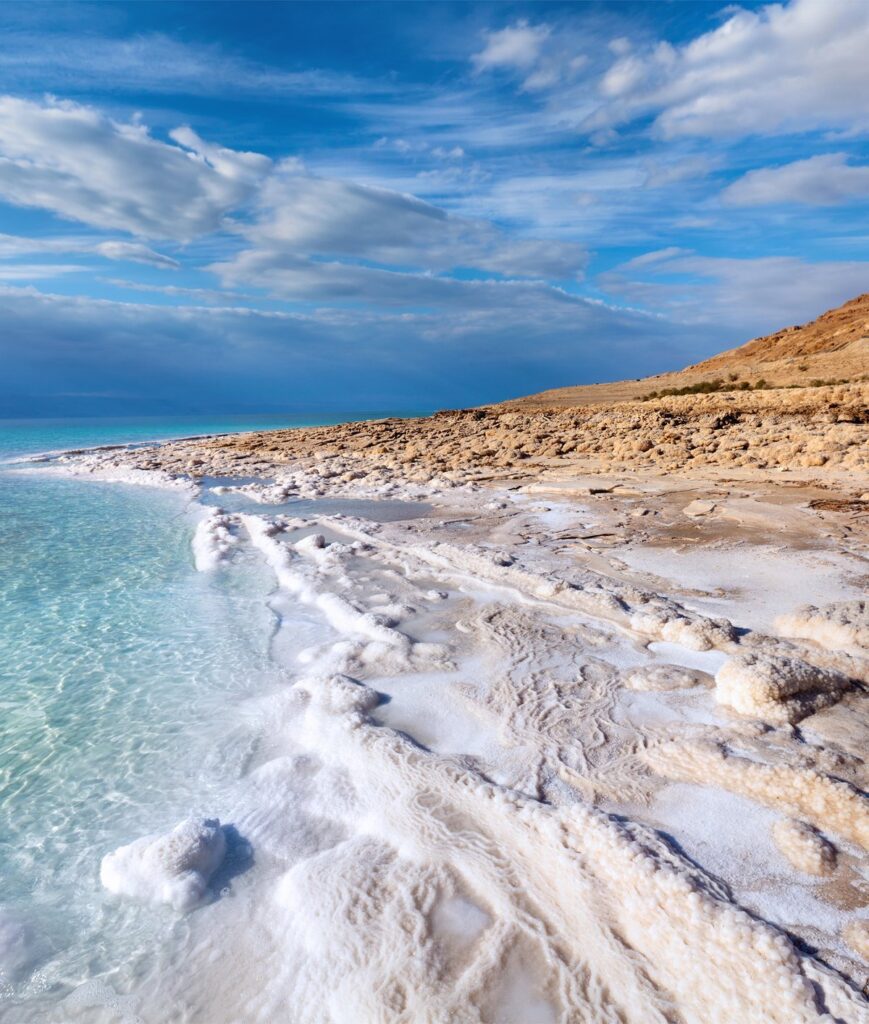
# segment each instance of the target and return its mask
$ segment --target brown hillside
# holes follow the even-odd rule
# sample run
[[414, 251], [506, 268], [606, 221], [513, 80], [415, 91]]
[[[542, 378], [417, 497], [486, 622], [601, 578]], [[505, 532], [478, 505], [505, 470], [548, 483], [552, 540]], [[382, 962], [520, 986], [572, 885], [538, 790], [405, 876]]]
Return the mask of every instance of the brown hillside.
[[817, 380], [858, 380], [869, 375], [869, 293], [865, 293], [837, 308], [826, 312], [811, 323], [784, 328], [773, 334], [755, 339], [684, 369], [637, 380], [554, 389], [503, 403], [508, 406], [526, 409], [535, 408], [598, 405], [634, 400], [655, 391], [671, 388], [680, 388], [718, 379], [744, 381], [753, 384], [762, 379], [775, 386], [808, 385]]

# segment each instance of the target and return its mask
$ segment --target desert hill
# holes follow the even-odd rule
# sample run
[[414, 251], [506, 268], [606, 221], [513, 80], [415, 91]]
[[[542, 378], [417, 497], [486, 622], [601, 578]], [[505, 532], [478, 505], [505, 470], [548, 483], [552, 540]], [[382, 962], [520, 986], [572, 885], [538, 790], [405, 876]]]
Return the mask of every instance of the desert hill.
[[859, 380], [869, 375], [869, 293], [865, 293], [839, 307], [826, 312], [808, 324], [788, 327], [766, 336], [758, 338], [681, 370], [636, 380], [553, 389], [503, 403], [507, 407], [526, 409], [598, 405], [634, 400], [669, 389], [681, 389], [721, 380], [727, 387], [753, 385], [762, 380], [773, 386], [806, 385], [818, 382]]
[[863, 515], [869, 491], [869, 356], [869, 293], [827, 313], [807, 325], [785, 329], [677, 372], [636, 381], [561, 389], [478, 409], [446, 410], [417, 420], [400, 418], [189, 439], [125, 454], [139, 468], [200, 476], [273, 476], [277, 467], [316, 467], [319, 475], [328, 470], [331, 487], [357, 486], [363, 477], [378, 497], [392, 494], [398, 479], [425, 486], [434, 479], [443, 487], [548, 474], [567, 480], [604, 473], [739, 474], [760, 479], [786, 472], [789, 480], [838, 481], [856, 496], [842, 506]]

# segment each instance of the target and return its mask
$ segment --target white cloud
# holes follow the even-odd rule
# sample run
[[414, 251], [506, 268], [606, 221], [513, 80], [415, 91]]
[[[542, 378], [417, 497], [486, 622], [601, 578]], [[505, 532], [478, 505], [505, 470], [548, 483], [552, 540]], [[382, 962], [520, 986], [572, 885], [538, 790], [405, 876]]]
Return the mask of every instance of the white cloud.
[[662, 249], [648, 252], [633, 258], [622, 264], [619, 269], [623, 271], [627, 269], [633, 270], [637, 268], [665, 262], [671, 260], [675, 257], [692, 254], [690, 250], [674, 246], [670, 246]]
[[742, 259], [703, 256], [692, 251], [672, 247], [637, 257], [598, 278], [599, 284], [608, 292], [622, 296], [635, 304], [662, 314], [672, 321], [702, 326], [704, 331], [726, 328], [732, 331], [733, 344], [796, 322], [806, 322], [867, 289], [867, 263], [858, 261], [830, 261], [812, 262], [795, 257], [774, 256]]
[[662, 188], [683, 181], [700, 179], [704, 178], [717, 166], [718, 162], [709, 156], [697, 155], [668, 161], [661, 160], [648, 165], [648, 176], [644, 184], [648, 188]]
[[235, 304], [240, 300], [250, 300], [251, 296], [246, 294], [222, 289], [195, 288], [169, 285], [156, 285], [116, 278], [102, 278], [98, 279], [120, 289], [146, 293], [163, 295], [173, 298], [181, 298], [211, 304], [217, 303], [225, 305]]
[[102, 90], [110, 82], [112, 91], [159, 94], [216, 95], [298, 95], [318, 97], [344, 97], [355, 93], [388, 94], [396, 88], [390, 80], [363, 80], [351, 74], [312, 68], [293, 70], [257, 63], [230, 54], [218, 46], [179, 40], [162, 33], [143, 33], [121, 38], [86, 31], [56, 35], [52, 32], [14, 31], [4, 26], [4, 45], [0, 51], [0, 70], [6, 79], [32, 90]]
[[177, 261], [140, 243], [114, 240], [99, 241], [75, 236], [46, 238], [34, 238], [4, 234], [0, 234], [0, 259], [40, 253], [97, 254], [106, 259], [140, 263], [155, 266], [162, 269], [177, 269], [180, 265]]
[[497, 31], [484, 33], [485, 45], [481, 51], [473, 55], [472, 61], [477, 70], [501, 69], [528, 70], [535, 64], [543, 46], [551, 31], [548, 25], [530, 25], [527, 20], [521, 19], [513, 25]]
[[787, 203], [798, 203], [817, 206], [837, 205], [862, 197], [869, 196], [869, 165], [849, 165], [847, 154], [841, 152], [815, 156], [780, 166], [757, 169], [749, 172], [726, 188], [721, 197], [725, 203], [735, 206], [756, 206]]
[[155, 266], [161, 269], [177, 269], [180, 265], [177, 261], [163, 254], [159, 253], [140, 243], [117, 241], [105, 241], [95, 245], [95, 251], [106, 258], [113, 260], [133, 262]]
[[[619, 378], [627, 361], [640, 372], [652, 372], [686, 359], [686, 332], [658, 320], [596, 302], [562, 296], [540, 285], [518, 284], [485, 290], [489, 301], [448, 313], [362, 313], [324, 309], [308, 315], [198, 305], [162, 306], [46, 295], [33, 288], [0, 287], [0, 355], [5, 371], [0, 380], [0, 415], [47, 414], [95, 407], [58, 405], [58, 394], [132, 395], [146, 407], [231, 410], [246, 406], [257, 411], [303, 404], [310, 407], [359, 409], [360, 394], [370, 410], [480, 403], [574, 381]], [[130, 405], [121, 401], [111, 408], [129, 411]]]
[[646, 116], [654, 117], [654, 132], [666, 138], [681, 136], [738, 137], [753, 134], [777, 134], [831, 128], [852, 131], [869, 129], [869, 59], [869, 4], [856, 0], [793, 0], [788, 4], [774, 4], [751, 10], [736, 8], [720, 26], [678, 47], [663, 42], [644, 52], [624, 53], [601, 79], [602, 106], [584, 122], [587, 130], [616, 125]]
[[338, 180], [291, 173], [270, 178], [261, 189], [258, 220], [243, 230], [251, 247], [228, 261], [211, 266], [226, 282], [259, 284], [284, 297], [299, 299], [334, 300], [419, 305], [460, 300], [479, 293], [473, 282], [433, 276], [465, 270], [516, 277], [574, 279], [581, 275], [587, 253], [575, 243], [510, 237], [487, 221], [458, 218], [409, 194]]
[[452, 160], [460, 160], [464, 158], [465, 152], [463, 148], [459, 146], [455, 146], [448, 148], [439, 146], [432, 149], [431, 154], [439, 159]]
[[239, 152], [205, 143], [187, 127], [171, 133], [176, 145], [155, 140], [140, 123], [117, 123], [92, 107], [50, 99], [41, 104], [8, 96], [0, 98], [0, 196], [17, 205], [48, 209], [65, 218], [103, 228], [124, 230], [147, 237], [187, 240], [219, 228], [226, 213], [246, 201], [271, 166], [271, 160], [259, 154]]
[[20, 264], [4, 265], [0, 264], [0, 281], [25, 282], [43, 279], [49, 279], [64, 274], [80, 272], [85, 268], [72, 264]]

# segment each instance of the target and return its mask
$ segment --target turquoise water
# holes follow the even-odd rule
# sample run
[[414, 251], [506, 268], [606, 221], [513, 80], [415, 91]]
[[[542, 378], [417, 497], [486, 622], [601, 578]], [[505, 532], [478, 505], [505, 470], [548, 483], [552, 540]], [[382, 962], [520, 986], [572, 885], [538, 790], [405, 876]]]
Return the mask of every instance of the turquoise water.
[[[163, 832], [190, 813], [215, 814], [226, 804], [250, 749], [238, 711], [246, 698], [284, 683], [285, 671], [270, 651], [277, 621], [267, 602], [275, 580], [260, 564], [243, 561], [230, 573], [196, 573], [190, 555], [190, 542], [200, 508], [185, 493], [9, 471], [0, 466], [0, 879], [0, 1020], [39, 1020], [78, 986], [97, 978], [124, 990], [132, 977], [149, 971], [154, 950], [184, 928], [184, 921], [112, 898], [99, 885], [99, 862], [105, 853], [146, 833]], [[239, 422], [68, 422], [0, 423], [0, 460], [45, 450], [241, 428]], [[300, 643], [317, 639], [320, 625], [300, 612], [297, 627]]]
[[33, 453], [112, 444], [138, 443], [175, 437], [238, 431], [322, 425], [393, 415], [422, 415], [426, 413], [399, 413], [387, 412], [350, 412], [339, 415], [310, 415], [212, 418], [190, 417], [159, 418], [155, 417], [134, 417], [110, 419], [98, 418], [0, 420], [0, 460]]

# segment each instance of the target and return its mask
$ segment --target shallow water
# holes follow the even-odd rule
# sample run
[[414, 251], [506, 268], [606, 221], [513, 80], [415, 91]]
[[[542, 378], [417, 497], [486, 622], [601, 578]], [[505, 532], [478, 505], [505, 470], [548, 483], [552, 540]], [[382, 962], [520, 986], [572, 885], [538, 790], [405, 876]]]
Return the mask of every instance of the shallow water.
[[215, 493], [205, 488], [200, 501], [205, 505], [221, 508], [229, 512], [273, 515], [278, 514], [302, 517], [345, 515], [380, 522], [391, 522], [425, 517], [431, 510], [432, 506], [423, 502], [384, 499], [320, 498], [312, 499], [298, 498], [276, 503], [265, 503], [253, 500], [243, 493]]
[[[81, 984], [151, 971], [152, 952], [186, 926], [167, 912], [123, 903], [103, 891], [98, 876], [102, 854], [143, 834], [164, 831], [189, 814], [215, 815], [227, 807], [254, 740], [240, 722], [239, 709], [247, 698], [286, 685], [285, 649], [278, 658], [272, 648], [280, 616], [268, 603], [275, 579], [259, 560], [240, 554], [231, 573], [196, 573], [189, 545], [201, 509], [184, 493], [0, 470], [0, 878], [0, 1020], [37, 1020]], [[0, 430], [0, 462], [52, 448], [118, 442], [132, 435], [152, 437], [230, 429], [234, 423], [72, 423], [4, 424]], [[310, 612], [292, 606], [291, 640], [280, 644], [294, 648], [323, 641], [328, 630]]]

